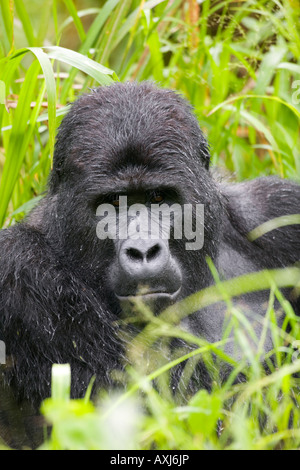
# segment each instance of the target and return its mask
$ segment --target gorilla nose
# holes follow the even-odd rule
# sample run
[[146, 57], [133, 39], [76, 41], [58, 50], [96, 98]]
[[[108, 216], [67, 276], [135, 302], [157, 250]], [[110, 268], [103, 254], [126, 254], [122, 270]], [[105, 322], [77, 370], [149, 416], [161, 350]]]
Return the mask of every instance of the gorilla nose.
[[169, 251], [166, 243], [162, 240], [141, 240], [143, 239], [134, 240], [128, 239], [123, 244], [120, 250], [119, 257], [120, 263], [124, 271], [130, 276], [138, 280], [145, 280], [157, 275], [163, 271], [168, 263], [169, 259]]

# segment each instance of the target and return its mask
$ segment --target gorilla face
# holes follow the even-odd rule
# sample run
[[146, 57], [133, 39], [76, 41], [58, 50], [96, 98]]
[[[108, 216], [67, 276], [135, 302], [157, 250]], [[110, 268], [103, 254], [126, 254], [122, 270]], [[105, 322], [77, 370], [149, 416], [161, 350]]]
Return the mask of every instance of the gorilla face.
[[[147, 82], [138, 86], [134, 84], [116, 85], [100, 89], [79, 99], [63, 121], [58, 135], [53, 172], [50, 182], [50, 194], [55, 203], [56, 221], [56, 234], [51, 231], [56, 244], [63, 244], [62, 250], [69, 262], [85, 280], [103, 293], [104, 302], [109, 300], [115, 308], [116, 302], [122, 305], [135, 296], [141, 296], [157, 310], [169, 305], [208, 284], [211, 278], [205, 259], [207, 255], [214, 258], [219, 235], [220, 215], [220, 204], [216, 187], [207, 170], [209, 155], [206, 142], [188, 104], [174, 93], [158, 89]], [[197, 217], [199, 207], [204, 209], [204, 222]], [[154, 222], [154, 212], [161, 214]]]
[[[157, 234], [150, 232], [154, 224], [154, 208], [161, 212], [161, 206], [165, 211], [170, 210], [172, 199], [167, 197], [168, 191], [149, 191], [144, 193], [138, 192], [129, 196], [114, 196], [114, 204], [118, 204], [117, 210], [112, 213], [112, 234], [115, 255], [109, 270], [111, 288], [121, 304], [126, 306], [132, 297], [141, 296], [144, 302], [148, 303], [155, 310], [173, 302], [178, 298], [182, 284], [182, 272], [179, 260], [170, 249], [169, 239], [174, 229], [174, 225], [170, 223], [168, 232], [161, 230], [161, 224], [156, 223]], [[150, 204], [159, 201], [164, 204]], [[119, 202], [125, 199], [125, 205]], [[103, 206], [98, 206], [104, 210]], [[103, 227], [101, 220], [101, 228]]]

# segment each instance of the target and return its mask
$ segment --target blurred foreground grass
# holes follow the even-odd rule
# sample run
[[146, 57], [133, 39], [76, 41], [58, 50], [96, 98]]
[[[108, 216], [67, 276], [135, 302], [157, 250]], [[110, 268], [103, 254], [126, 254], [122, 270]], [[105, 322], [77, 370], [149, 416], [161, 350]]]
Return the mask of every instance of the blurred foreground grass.
[[[146, 327], [129, 345], [128, 356], [130, 363], [122, 373], [116, 371], [113, 377], [120, 385], [115, 391], [101, 390], [91, 402], [92, 381], [83, 399], [70, 399], [71, 372], [68, 365], [53, 365], [52, 396], [43, 402], [41, 411], [52, 430], [40, 450], [265, 450], [298, 450], [300, 443], [300, 377], [300, 343], [299, 339], [300, 320], [281, 293], [279, 287], [299, 285], [300, 271], [297, 267], [286, 270], [270, 271], [243, 276], [236, 279], [233, 296], [239, 295], [249, 290], [270, 288], [270, 297], [265, 318], [259, 317], [255, 320], [262, 323], [262, 334], [258, 337], [240, 308], [236, 306], [227, 291], [228, 281], [222, 282], [190, 297], [156, 317], [137, 301], [132, 317], [125, 321], [148, 322]], [[223, 298], [227, 306], [226, 316], [227, 322], [223, 337], [218, 343], [210, 343], [180, 328], [180, 319], [203, 306], [213, 304]], [[211, 389], [194, 391], [189, 388], [188, 384], [200, 362], [204, 364], [211, 376]], [[266, 354], [262, 348], [268, 329], [271, 333], [274, 349]], [[226, 345], [231, 341], [241, 353], [237, 359], [226, 354]], [[182, 379], [177, 388], [172, 381], [172, 371], [182, 365]], [[286, 317], [282, 325], [273, 305], [276, 298]], [[171, 352], [172, 338], [180, 339], [179, 347]], [[226, 363], [230, 368], [226, 376], [220, 372]]]
[[[132, 343], [128, 353], [131, 363], [122, 379], [126, 391], [112, 394], [104, 390], [93, 405], [89, 399], [92, 385], [83, 400], [69, 400], [71, 373], [68, 366], [53, 366], [53, 378], [52, 397], [43, 403], [42, 412], [53, 428], [50, 438], [43, 444], [42, 449], [163, 450], [249, 450], [298, 449], [300, 444], [300, 397], [299, 393], [300, 349], [299, 335], [300, 321], [275, 285], [275, 279], [280, 286], [299, 284], [300, 271], [294, 267], [293, 270], [273, 272], [273, 278], [267, 273], [253, 274], [250, 286], [271, 287], [270, 300], [265, 318], [256, 319], [263, 323], [262, 336], [257, 337], [241, 311], [232, 304], [229, 295], [222, 293], [222, 284], [210, 289], [212, 296], [199, 293], [181, 303], [183, 308], [178, 307], [179, 317], [170, 309], [158, 317], [153, 316], [141, 305], [137, 305], [136, 314], [141, 321], [147, 319], [148, 325]], [[180, 319], [204, 304], [214, 303], [220, 295], [227, 303], [227, 316], [230, 325], [220, 342], [211, 344], [180, 329], [179, 324]], [[204, 363], [211, 376], [212, 386], [210, 391], [200, 390], [194, 394], [189, 394], [188, 382], [200, 360]], [[178, 388], [173, 390], [171, 376], [173, 368], [183, 364], [183, 379]], [[237, 361], [226, 355], [225, 345], [232, 340], [242, 353], [242, 357]], [[263, 350], [263, 342], [267, 329], [271, 330], [274, 348], [266, 355]], [[274, 309], [275, 297], [279, 302], [287, 318], [281, 328], [278, 324], [278, 318]], [[172, 337], [180, 338], [187, 346], [168, 354]], [[232, 369], [225, 380], [219, 372], [226, 361]], [[239, 278], [236, 283], [241, 294], [245, 290], [244, 278]]]

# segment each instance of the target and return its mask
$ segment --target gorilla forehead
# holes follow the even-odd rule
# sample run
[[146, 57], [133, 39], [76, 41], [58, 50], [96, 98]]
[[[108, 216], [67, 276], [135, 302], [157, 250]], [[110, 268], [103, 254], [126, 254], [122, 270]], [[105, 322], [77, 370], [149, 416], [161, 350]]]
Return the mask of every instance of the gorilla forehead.
[[159, 89], [148, 82], [138, 83], [117, 83], [108, 87], [101, 87], [96, 89], [90, 94], [85, 95], [77, 101], [74, 110], [79, 118], [79, 124], [81, 124], [81, 115], [84, 115], [87, 126], [93, 125], [102, 127], [96, 130], [106, 136], [105, 130], [109, 133], [109, 137], [115, 136], [116, 140], [121, 137], [126, 139], [147, 134], [154, 136], [163, 135], [171, 129], [185, 136], [187, 132], [191, 138], [194, 131], [197, 137], [199, 129], [196, 121], [191, 112], [191, 106], [177, 94], [169, 90]]
[[[190, 106], [186, 101], [173, 91], [158, 88], [149, 82], [138, 83], [117, 83], [108, 87], [102, 87], [95, 89], [92, 93], [84, 95], [72, 105], [70, 112], [64, 119], [58, 134], [54, 163], [54, 168], [74, 163], [83, 167], [90, 163], [96, 171], [97, 164], [101, 165], [102, 174], [119, 169], [128, 165], [145, 165], [149, 168], [159, 166], [163, 170], [170, 170], [185, 162], [190, 161], [193, 165], [200, 164], [208, 166], [209, 155], [208, 146]], [[63, 154], [66, 161], [62, 161]]]

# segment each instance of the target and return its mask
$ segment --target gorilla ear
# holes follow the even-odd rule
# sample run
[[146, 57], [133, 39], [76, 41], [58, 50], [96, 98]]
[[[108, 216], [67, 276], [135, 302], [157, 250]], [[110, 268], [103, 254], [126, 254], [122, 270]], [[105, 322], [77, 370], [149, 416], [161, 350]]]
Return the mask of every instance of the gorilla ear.
[[206, 170], [209, 170], [211, 160], [210, 147], [209, 143], [205, 134], [202, 128], [201, 122], [199, 122], [198, 118], [195, 112], [191, 106], [191, 111], [190, 116], [192, 117], [191, 124], [191, 131], [193, 136], [194, 144], [194, 148], [197, 153], [197, 157], [202, 163]]
[[204, 165], [207, 171], [208, 169], [209, 171], [211, 158], [209, 151], [208, 151], [206, 156], [205, 154], [204, 159], [202, 156], [202, 158], [204, 161]]
[[201, 140], [199, 146], [198, 145], [199, 151], [199, 156], [204, 165], [205, 169], [208, 170], [209, 170], [211, 159], [209, 145], [201, 130]]
[[63, 172], [63, 162], [61, 158], [58, 162], [57, 159], [54, 159], [53, 166], [49, 176], [49, 189], [54, 193], [57, 189], [59, 185], [61, 180], [61, 176]]

